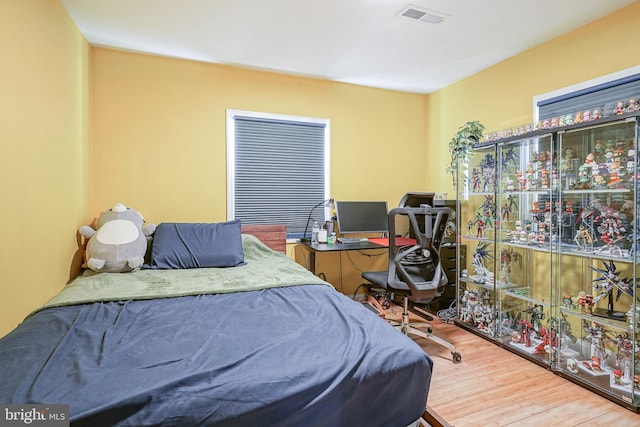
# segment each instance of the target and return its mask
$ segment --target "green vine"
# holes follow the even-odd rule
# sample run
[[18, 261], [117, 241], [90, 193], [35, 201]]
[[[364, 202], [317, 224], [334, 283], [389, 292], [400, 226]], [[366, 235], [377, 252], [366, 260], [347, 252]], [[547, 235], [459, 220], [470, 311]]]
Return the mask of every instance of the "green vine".
[[447, 173], [451, 173], [454, 186], [456, 185], [456, 177], [459, 162], [468, 162], [471, 158], [473, 154], [473, 146], [482, 140], [482, 133], [485, 128], [479, 121], [469, 121], [460, 126], [458, 130], [449, 143], [449, 149], [451, 157], [450, 165], [446, 169]]

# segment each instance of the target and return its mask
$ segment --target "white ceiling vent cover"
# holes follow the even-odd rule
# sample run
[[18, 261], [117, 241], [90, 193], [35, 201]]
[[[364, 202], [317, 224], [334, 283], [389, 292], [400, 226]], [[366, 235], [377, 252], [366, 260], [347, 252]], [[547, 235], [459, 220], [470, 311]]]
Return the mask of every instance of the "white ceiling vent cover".
[[444, 21], [449, 15], [444, 13], [431, 10], [414, 5], [410, 4], [400, 11], [397, 16], [399, 16], [417, 21], [423, 22], [431, 24], [438, 24]]

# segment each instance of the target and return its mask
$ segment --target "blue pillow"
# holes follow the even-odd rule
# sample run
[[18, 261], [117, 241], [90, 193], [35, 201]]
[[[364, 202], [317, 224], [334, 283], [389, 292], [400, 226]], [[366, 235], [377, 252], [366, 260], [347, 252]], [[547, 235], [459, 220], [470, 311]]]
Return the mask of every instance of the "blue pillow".
[[232, 267], [244, 264], [244, 257], [241, 234], [241, 224], [240, 220], [218, 223], [162, 223], [156, 228], [151, 247], [151, 255], [150, 264], [144, 267], [154, 269], [177, 269], [215, 267]]

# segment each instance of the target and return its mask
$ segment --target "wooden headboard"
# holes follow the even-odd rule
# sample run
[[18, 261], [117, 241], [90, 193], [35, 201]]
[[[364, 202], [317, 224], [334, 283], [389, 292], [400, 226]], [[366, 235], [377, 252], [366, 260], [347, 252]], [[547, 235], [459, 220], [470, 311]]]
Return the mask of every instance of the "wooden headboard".
[[250, 234], [255, 236], [269, 247], [275, 251], [286, 253], [286, 225], [282, 224], [274, 224], [272, 225], [242, 225], [241, 230], [243, 234]]

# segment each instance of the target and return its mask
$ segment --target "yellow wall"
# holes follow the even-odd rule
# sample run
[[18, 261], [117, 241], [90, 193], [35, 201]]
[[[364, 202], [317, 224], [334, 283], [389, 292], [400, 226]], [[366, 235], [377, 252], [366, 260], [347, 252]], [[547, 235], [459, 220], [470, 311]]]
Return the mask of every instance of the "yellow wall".
[[[92, 190], [91, 207], [96, 213], [119, 201], [137, 208], [152, 222], [175, 221], [218, 221], [226, 219], [226, 148], [225, 131], [226, 109], [246, 110], [331, 119], [331, 195], [337, 199], [383, 199], [395, 204], [408, 189], [424, 189], [425, 98], [421, 95], [373, 89], [311, 79], [238, 69], [220, 65], [138, 54], [92, 47]], [[393, 159], [402, 159], [405, 165], [391, 180], [387, 170], [394, 167]]]
[[536, 47], [434, 93], [428, 99], [428, 120], [426, 171], [426, 181], [436, 188], [448, 186], [449, 195], [454, 195], [451, 178], [445, 173], [441, 163], [444, 158], [449, 159], [448, 142], [461, 124], [470, 120], [479, 120], [491, 132], [531, 122], [533, 118], [533, 97], [545, 93], [635, 66], [640, 65], [640, 51], [635, 46], [640, 39], [637, 28], [640, 21], [640, 1], [579, 29]]
[[88, 140], [89, 46], [58, 1], [43, 0], [0, 1], [0, 44], [2, 48], [2, 65], [0, 69], [0, 137], [2, 148], [0, 159], [0, 245], [0, 337], [10, 331], [32, 310], [45, 302], [63, 287], [78, 264], [73, 261], [77, 250], [76, 229], [86, 220]]

